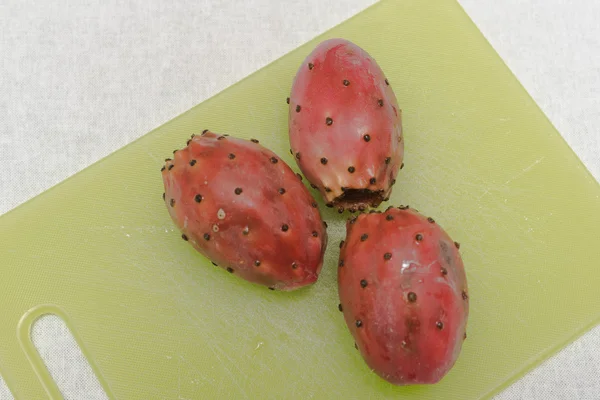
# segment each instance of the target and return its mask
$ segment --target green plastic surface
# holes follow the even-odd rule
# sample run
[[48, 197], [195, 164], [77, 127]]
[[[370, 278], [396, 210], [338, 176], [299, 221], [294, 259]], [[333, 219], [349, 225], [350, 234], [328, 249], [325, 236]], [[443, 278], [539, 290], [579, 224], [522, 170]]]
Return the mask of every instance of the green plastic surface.
[[[0, 285], [0, 370], [16, 398], [30, 400], [61, 396], [28, 338], [31, 323], [43, 313], [58, 313], [70, 326], [110, 395], [120, 399], [331, 399], [335, 398], [472, 399], [488, 398], [600, 320], [600, 245], [600, 187], [454, 0], [381, 2], [13, 211], [0, 218]], [[213, 266], [179, 237], [163, 205], [160, 168], [173, 149], [181, 148], [189, 136], [204, 129], [260, 140], [298, 170], [288, 151], [286, 100], [297, 66], [319, 41], [342, 36], [365, 48], [380, 63], [394, 89], [403, 112], [406, 144], [406, 167], [401, 171], [389, 204], [409, 204], [435, 219], [460, 243], [469, 279], [471, 312], [464, 349], [453, 371], [438, 385], [402, 388], [389, 385], [368, 370], [356, 350], [337, 307], [336, 264], [339, 242], [344, 234], [344, 218], [319, 204], [329, 224], [330, 241], [322, 276], [312, 288], [292, 293], [273, 292], [247, 283]]]

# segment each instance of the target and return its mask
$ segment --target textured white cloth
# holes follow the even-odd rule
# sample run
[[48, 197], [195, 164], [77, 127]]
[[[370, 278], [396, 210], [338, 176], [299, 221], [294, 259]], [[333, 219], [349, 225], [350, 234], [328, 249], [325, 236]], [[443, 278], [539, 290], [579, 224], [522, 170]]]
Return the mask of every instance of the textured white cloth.
[[[259, 0], [237, 1], [183, 0], [176, 2], [152, 0], [60, 1], [0, 0], [0, 158], [3, 162], [3, 172], [0, 176], [0, 214], [8, 211], [211, 96], [282, 55], [375, 2], [371, 0]], [[462, 5], [592, 173], [600, 180], [600, 3], [596, 0], [459, 0]], [[495, 400], [600, 399], [600, 327], [593, 330], [496, 397]], [[102, 392], [64, 327], [50, 318], [34, 329], [34, 339], [66, 399], [102, 399]], [[0, 399], [12, 398], [0, 378]]]

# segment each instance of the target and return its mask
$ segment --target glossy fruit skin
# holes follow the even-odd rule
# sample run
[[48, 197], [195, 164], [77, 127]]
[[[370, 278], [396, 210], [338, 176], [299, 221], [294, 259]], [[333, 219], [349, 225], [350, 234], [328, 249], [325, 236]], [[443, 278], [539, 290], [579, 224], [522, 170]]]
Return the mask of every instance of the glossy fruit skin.
[[185, 148], [175, 151], [172, 159], [167, 159], [162, 171], [165, 192], [164, 201], [170, 216], [181, 232], [183, 238], [199, 252], [220, 267], [248, 281], [274, 289], [288, 291], [307, 286], [317, 281], [322, 266], [328, 238], [326, 230], [315, 200], [298, 177], [286, 163], [273, 152], [259, 144], [256, 140], [250, 141], [207, 131], [193, 137]]
[[390, 208], [384, 213], [363, 214], [347, 222], [347, 236], [341, 248], [338, 272], [338, 286], [340, 303], [345, 321], [366, 364], [383, 379], [395, 385], [433, 384], [439, 382], [454, 365], [461, 351], [466, 334], [469, 306], [467, 279], [457, 243], [431, 218], [427, 218], [414, 210], [403, 208]]
[[306, 58], [297, 71], [289, 99], [288, 122], [291, 150], [299, 167], [310, 182], [317, 187], [322, 197], [327, 204], [340, 210], [348, 209], [355, 211], [377, 206], [390, 195], [399, 170], [403, 165], [404, 147], [401, 112], [393, 90], [377, 62], [366, 51], [346, 39], [330, 39], [320, 43]]

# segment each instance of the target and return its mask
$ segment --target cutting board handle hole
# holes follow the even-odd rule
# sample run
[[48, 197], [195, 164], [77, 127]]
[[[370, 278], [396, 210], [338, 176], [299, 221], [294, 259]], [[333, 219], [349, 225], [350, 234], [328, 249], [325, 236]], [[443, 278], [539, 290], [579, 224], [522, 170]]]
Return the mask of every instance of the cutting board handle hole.
[[14, 398], [4, 379], [0, 375], [0, 399], [7, 400], [13, 400]]
[[[53, 314], [46, 314], [35, 321], [31, 330], [31, 341], [38, 352], [50, 374], [57, 385], [65, 400], [78, 398], [82, 393], [86, 393], [86, 398], [90, 400], [109, 400], [87, 359], [76, 341], [69, 328], [61, 318]], [[78, 366], [73, 368], [70, 366]]]
[[115, 397], [108, 394], [110, 390], [97, 369], [89, 361], [89, 353], [86, 357], [85, 346], [69, 326], [69, 320], [65, 313], [57, 307], [45, 305], [34, 308], [27, 312], [22, 318], [19, 324], [18, 333], [21, 344], [33, 367], [51, 399], [79, 399], [84, 393], [86, 400], [109, 400]]

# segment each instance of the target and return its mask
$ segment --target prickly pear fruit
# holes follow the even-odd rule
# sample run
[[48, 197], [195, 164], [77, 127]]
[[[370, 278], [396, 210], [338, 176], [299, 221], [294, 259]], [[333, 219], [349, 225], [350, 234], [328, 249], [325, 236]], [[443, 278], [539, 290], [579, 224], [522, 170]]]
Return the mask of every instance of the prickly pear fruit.
[[431, 218], [427, 218], [412, 209], [402, 208], [390, 208], [384, 213], [363, 214], [347, 222], [347, 236], [341, 248], [338, 272], [338, 283], [340, 306], [346, 323], [366, 364], [382, 378], [395, 385], [434, 384], [441, 380], [454, 365], [462, 348], [469, 311], [469, 297], [464, 267], [458, 249], [459, 245]]
[[377, 63], [366, 51], [346, 39], [330, 39], [319, 44], [304, 60], [296, 74], [288, 101], [289, 105], [288, 124], [291, 149], [298, 165], [311, 184], [316, 187], [329, 207], [336, 207], [340, 213], [347, 209], [351, 211], [364, 210], [369, 206], [376, 207], [391, 194], [392, 188], [404, 157], [404, 144], [400, 110], [394, 93], [382, 70]]
[[260, 145], [256, 139], [251, 141], [206, 131], [201, 135], [192, 137], [186, 148], [174, 152], [173, 159], [167, 159], [162, 174], [165, 191], [164, 200], [170, 216], [182, 233], [182, 238], [215, 264], [248, 281], [275, 289], [289, 291], [309, 285], [316, 281], [320, 272], [327, 243], [327, 232], [316, 203], [308, 190], [288, 165], [272, 151]]

